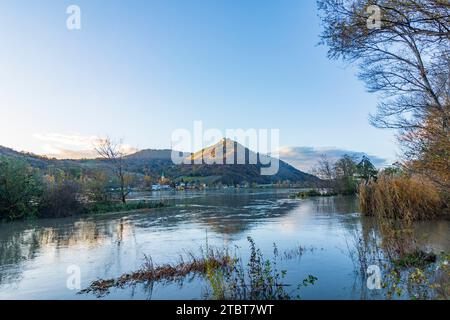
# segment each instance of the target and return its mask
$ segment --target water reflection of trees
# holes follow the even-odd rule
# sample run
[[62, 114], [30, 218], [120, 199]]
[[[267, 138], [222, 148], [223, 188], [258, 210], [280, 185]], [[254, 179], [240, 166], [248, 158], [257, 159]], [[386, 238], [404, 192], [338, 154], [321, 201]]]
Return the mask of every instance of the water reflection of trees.
[[317, 197], [309, 199], [312, 203], [314, 212], [319, 213], [323, 213], [336, 214], [334, 213], [342, 214], [355, 213], [359, 211], [358, 199], [354, 196], [337, 196], [333, 197]]
[[44, 220], [33, 222], [16, 222], [0, 225], [0, 284], [20, 278], [24, 261], [33, 260], [42, 251], [49, 248], [61, 248], [77, 246], [83, 246], [89, 248], [103, 245], [107, 241], [113, 238], [119, 243], [127, 233], [131, 232], [132, 226], [128, 221], [121, 219], [118, 221], [114, 220], [110, 222], [86, 219], [56, 219], [52, 220]]
[[15, 279], [20, 276], [25, 261], [35, 259], [40, 252], [47, 248], [68, 248], [76, 246], [83, 246], [87, 249], [113, 242], [119, 245], [135, 228], [146, 229], [159, 229], [163, 230], [177, 228], [186, 223], [206, 225], [215, 232], [226, 235], [241, 234], [256, 224], [278, 216], [287, 215], [295, 204], [288, 204], [280, 205], [273, 196], [268, 199], [267, 195], [227, 194], [220, 194], [209, 197], [184, 199], [182, 207], [175, 207], [143, 213], [127, 215], [108, 215], [92, 218], [76, 218], [41, 220], [29, 222], [16, 222], [0, 225], [0, 284], [11, 278]]

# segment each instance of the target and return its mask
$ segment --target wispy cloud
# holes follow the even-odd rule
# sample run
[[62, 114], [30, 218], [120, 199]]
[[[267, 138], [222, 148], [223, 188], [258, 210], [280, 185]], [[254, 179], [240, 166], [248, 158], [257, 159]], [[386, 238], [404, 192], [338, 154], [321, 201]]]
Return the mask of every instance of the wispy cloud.
[[[102, 138], [95, 136], [85, 136], [78, 134], [45, 133], [47, 134], [34, 134], [33, 137], [43, 143], [41, 147], [44, 155], [61, 159], [73, 159], [94, 158], [98, 156], [97, 151], [96, 153], [95, 148], [102, 140]], [[137, 149], [125, 144], [121, 144], [120, 149], [125, 153], [132, 153], [137, 151]]]
[[383, 167], [388, 165], [387, 159], [373, 155], [367, 154], [363, 152], [341, 149], [332, 147], [326, 148], [302, 147], [280, 147], [280, 158], [297, 168], [301, 170], [310, 172], [317, 164], [318, 159], [323, 155], [325, 155], [332, 161], [336, 160], [346, 154], [354, 156], [361, 159], [364, 155], [368, 157], [376, 167]]
[[[42, 142], [41, 146], [42, 154], [50, 157], [54, 157], [60, 159], [73, 159], [94, 158], [98, 156], [95, 150], [95, 146], [101, 142], [102, 138], [94, 135], [88, 136], [77, 134], [46, 133], [44, 134], [34, 134], [33, 137]], [[331, 147], [327, 148], [322, 148], [304, 147], [281, 147], [279, 151], [279, 158], [287, 162], [300, 170], [310, 172], [317, 164], [318, 159], [324, 154], [331, 160], [336, 160], [346, 154], [360, 158], [364, 155], [368, 156], [376, 167], [382, 167], [388, 165], [387, 159], [362, 152]], [[125, 144], [121, 144], [120, 149], [125, 153], [129, 154], [138, 151], [138, 149]]]

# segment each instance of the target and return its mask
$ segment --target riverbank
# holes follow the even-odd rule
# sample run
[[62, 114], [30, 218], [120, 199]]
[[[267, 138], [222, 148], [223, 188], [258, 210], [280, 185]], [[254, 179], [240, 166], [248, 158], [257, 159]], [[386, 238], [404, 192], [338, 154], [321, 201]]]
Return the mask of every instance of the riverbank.
[[72, 214], [61, 216], [50, 217], [44, 216], [28, 216], [18, 220], [10, 220], [4, 219], [0, 221], [0, 224], [7, 224], [19, 221], [55, 220], [66, 218], [88, 217], [111, 214], [122, 214], [142, 212], [147, 212], [150, 210], [154, 210], [169, 207], [169, 203], [165, 201], [144, 201], [129, 201], [125, 203], [118, 202], [104, 203], [91, 203], [84, 206], [82, 210], [78, 210]]
[[163, 201], [144, 201], [129, 201], [125, 203], [118, 202], [104, 203], [96, 203], [87, 205], [87, 214], [117, 213], [123, 213], [127, 212], [145, 210], [166, 207], [168, 206], [168, 203]]

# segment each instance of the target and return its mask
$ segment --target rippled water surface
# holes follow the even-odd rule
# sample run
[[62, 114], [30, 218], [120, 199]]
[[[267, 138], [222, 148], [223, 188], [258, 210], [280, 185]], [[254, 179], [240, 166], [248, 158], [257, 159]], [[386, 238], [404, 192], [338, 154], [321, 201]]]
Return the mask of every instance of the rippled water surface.
[[[378, 292], [367, 290], [365, 284], [355, 273], [354, 265], [348, 253], [352, 250], [354, 230], [363, 230], [371, 228], [371, 220], [358, 215], [357, 199], [353, 197], [314, 198], [302, 200], [293, 200], [288, 197], [294, 190], [226, 190], [221, 191], [137, 194], [136, 198], [167, 199], [173, 206], [143, 213], [111, 214], [96, 216], [8, 223], [0, 224], [0, 299], [94, 299], [98, 297], [90, 294], [81, 294], [67, 288], [68, 268], [73, 265], [78, 266], [81, 273], [81, 287], [85, 288], [94, 280], [101, 278], [113, 278], [137, 269], [142, 265], [144, 256], [151, 256], [155, 263], [173, 262], [186, 251], [198, 252], [200, 246], [204, 246], [207, 233], [209, 245], [220, 247], [238, 248], [244, 258], [248, 252], [247, 236], [251, 236], [266, 255], [270, 257], [274, 241], [282, 253], [300, 245], [307, 249], [300, 257], [284, 260], [281, 267], [287, 270], [286, 282], [295, 286], [310, 273], [319, 279], [315, 285], [302, 290], [301, 297], [305, 299], [353, 299], [382, 298]], [[111, 290], [103, 299], [202, 299], [206, 293], [206, 283], [197, 277], [180, 283], [155, 283], [151, 285], [140, 285]], [[449, 232], [450, 225], [449, 221], [433, 221], [418, 225], [422, 245], [449, 252], [450, 246]]]

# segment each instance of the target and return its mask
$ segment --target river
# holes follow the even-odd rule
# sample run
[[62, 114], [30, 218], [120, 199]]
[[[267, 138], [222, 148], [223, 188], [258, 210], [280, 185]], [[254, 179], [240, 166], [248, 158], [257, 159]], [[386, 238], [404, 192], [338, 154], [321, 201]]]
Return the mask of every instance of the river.
[[[170, 207], [142, 212], [114, 214], [6, 223], [0, 224], [0, 299], [98, 299], [94, 294], [77, 294], [78, 290], [66, 285], [73, 269], [79, 271], [82, 289], [88, 287], [91, 282], [98, 279], [116, 278], [124, 273], [136, 270], [142, 265], [145, 256], [151, 256], [155, 263], [173, 262], [182, 254], [188, 251], [199, 252], [199, 247], [205, 245], [207, 237], [209, 246], [237, 248], [244, 258], [248, 253], [248, 236], [252, 237], [257, 245], [268, 258], [272, 254], [274, 242], [282, 253], [301, 246], [304, 250], [301, 255], [281, 260], [281, 267], [287, 270], [286, 281], [294, 287], [310, 274], [318, 278], [315, 284], [301, 289], [300, 295], [302, 299], [382, 299], [384, 295], [378, 290], [369, 290], [364, 280], [355, 271], [355, 265], [350, 253], [353, 249], [355, 231], [370, 230], [373, 221], [358, 214], [357, 197], [330, 197], [303, 199], [289, 199], [294, 190], [284, 189], [230, 189], [218, 191], [200, 191], [164, 192], [134, 195], [146, 199], [164, 199], [170, 203]], [[100, 299], [203, 299], [206, 293], [206, 283], [201, 277], [191, 277], [180, 283], [164, 283], [142, 284], [113, 289]], [[421, 222], [418, 227], [421, 245], [439, 251], [450, 251], [450, 221]]]

